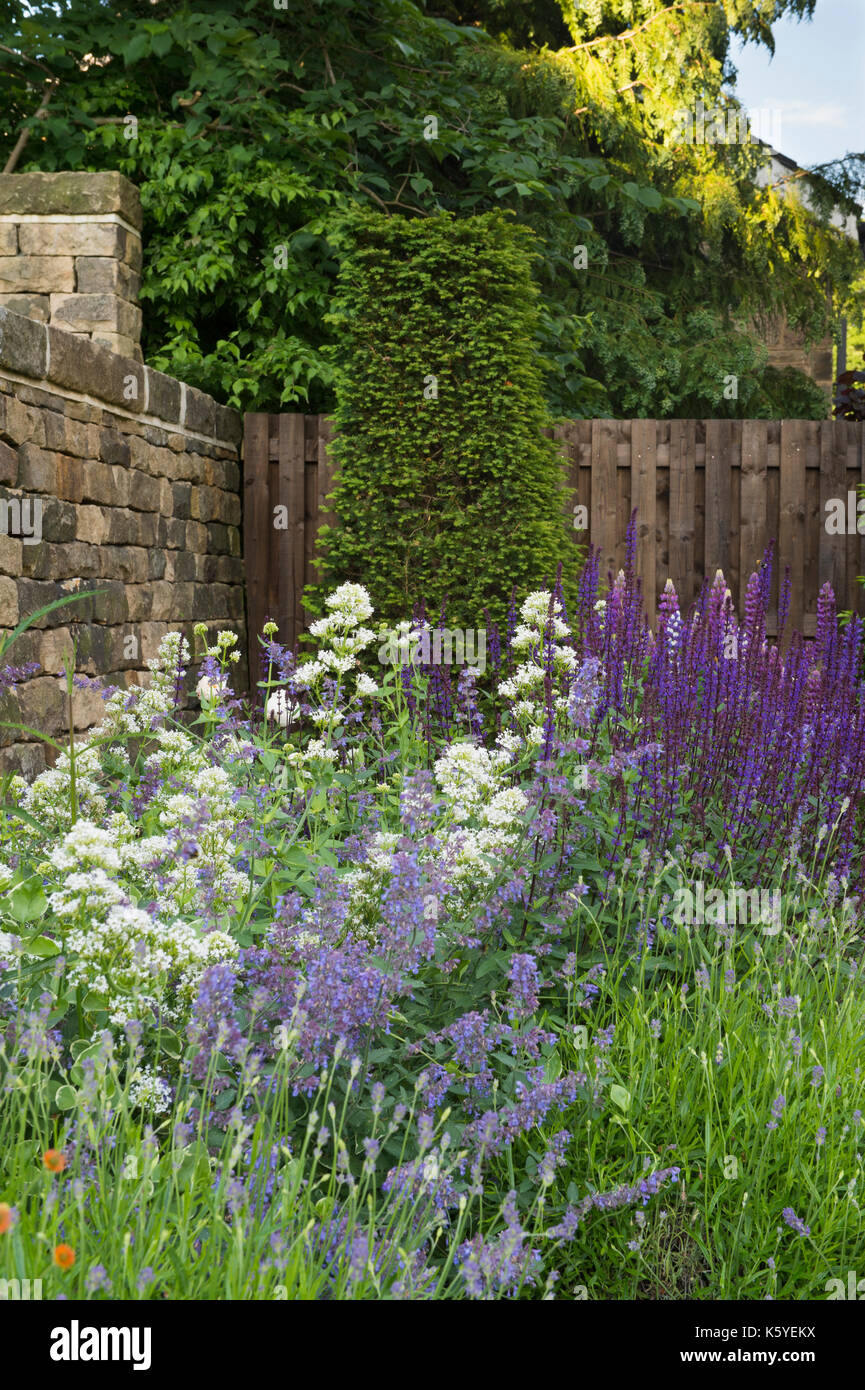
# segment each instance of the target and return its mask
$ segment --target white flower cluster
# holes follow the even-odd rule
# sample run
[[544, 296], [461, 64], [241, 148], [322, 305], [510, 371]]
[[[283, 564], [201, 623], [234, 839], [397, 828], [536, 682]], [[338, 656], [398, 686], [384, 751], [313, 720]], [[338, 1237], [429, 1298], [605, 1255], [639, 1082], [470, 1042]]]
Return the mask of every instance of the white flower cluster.
[[[577, 667], [577, 654], [565, 641], [570, 635], [570, 629], [564, 620], [562, 603], [547, 590], [541, 590], [528, 595], [521, 608], [522, 621], [517, 627], [513, 642], [513, 650], [525, 653], [525, 658], [513, 675], [499, 684], [498, 693], [513, 701], [513, 715], [522, 737], [529, 746], [543, 744], [546, 713], [544, 698], [544, 683], [547, 666], [551, 665], [553, 679], [557, 685]], [[508, 752], [514, 752], [518, 743], [515, 734], [500, 735], [499, 747]], [[564, 695], [555, 695], [554, 701], [555, 714], [567, 714], [568, 700]]]
[[166, 1113], [170, 1108], [172, 1097], [171, 1087], [152, 1067], [144, 1067], [139, 1069], [129, 1088], [129, 1100], [132, 1106], [150, 1114]]
[[[321, 698], [319, 687], [326, 678], [336, 683], [332, 702], [320, 704], [309, 712], [309, 720], [325, 733], [339, 723], [347, 711], [340, 700], [358, 700], [378, 694], [379, 687], [373, 678], [358, 669], [358, 655], [375, 640], [375, 633], [361, 624], [373, 614], [373, 607], [367, 591], [362, 585], [346, 582], [326, 597], [327, 615], [310, 624], [310, 633], [322, 643], [316, 657], [302, 663], [293, 674], [296, 689], [309, 691], [312, 698]], [[325, 738], [314, 738], [304, 747], [294, 749], [287, 754], [287, 763], [294, 767], [300, 779], [309, 779], [321, 772], [321, 765], [335, 763], [338, 755]], [[269, 697], [266, 707], [266, 717], [286, 728], [301, 716], [301, 707], [292, 701], [285, 690], [277, 690]], [[354, 696], [350, 695], [347, 678], [355, 671]]]
[[142, 1008], [159, 1004], [168, 1016], [181, 1017], [191, 1006], [199, 978], [209, 964], [235, 958], [239, 948], [234, 939], [221, 931], [200, 935], [192, 925], [181, 920], [165, 921], [135, 907], [108, 872], [117, 870], [131, 846], [116, 847], [107, 833], [87, 821], [74, 825], [52, 853], [52, 864], [64, 871], [83, 862], [86, 872], [66, 872], [61, 888], [49, 895], [49, 906], [59, 919], [72, 919], [64, 932], [64, 950], [75, 956], [69, 971], [69, 982], [105, 996], [113, 1023], [140, 1017]]
[[[174, 711], [175, 685], [190, 649], [179, 632], [165, 636], [156, 657], [149, 664], [153, 682], [147, 689], [115, 692], [107, 704], [105, 721], [93, 732], [93, 744], [75, 751], [75, 783], [78, 817], [73, 826], [71, 760], [68, 752], [62, 753], [53, 769], [39, 775], [23, 796], [24, 808], [56, 835], [72, 830], [67, 849], [54, 849], [50, 860], [59, 871], [121, 870], [130, 886], [143, 896], [159, 896], [161, 911], [227, 911], [249, 887], [248, 877], [234, 868], [234, 837], [242, 814], [233, 797], [233, 785], [227, 771], [211, 763], [199, 744], [185, 731], [162, 722]], [[109, 753], [129, 769], [122, 741], [131, 738], [146, 740], [145, 771], [155, 789], [148, 811], [161, 833], [143, 836], [122, 811], [106, 815], [107, 803], [98, 781], [101, 775], [100, 741], [117, 737]], [[227, 652], [236, 639], [233, 633], [219, 633], [216, 651]], [[67, 913], [75, 911], [67, 880], [62, 891]], [[91, 891], [100, 901], [110, 891], [97, 879]], [[182, 858], [177, 852], [179, 837], [188, 843]]]
[[364, 862], [347, 873], [346, 878], [351, 888], [347, 923], [353, 935], [374, 942], [381, 918], [381, 907], [382, 895], [391, 878], [391, 863], [392, 855], [401, 837], [397, 832], [378, 832], [374, 834]]
[[[72, 799], [72, 764], [69, 752], [65, 750], [59, 756], [54, 766], [38, 775], [23, 793], [21, 800], [22, 807], [51, 833], [58, 834], [68, 829], [73, 822]], [[107, 802], [97, 780], [102, 772], [98, 748], [83, 747], [75, 750], [74, 781], [78, 815], [95, 822], [101, 821], [105, 815]]]
[[456, 826], [442, 833], [438, 862], [455, 888], [457, 901], [449, 905], [459, 912], [468, 908], [475, 893], [489, 886], [516, 847], [528, 801], [521, 789], [503, 785], [503, 774], [510, 761], [509, 753], [501, 748], [491, 752], [481, 746], [470, 743], [458, 743], [450, 746], [434, 765], [434, 774]]
[[131, 1018], [141, 1018], [143, 1011], [159, 1007], [167, 1018], [183, 1019], [192, 1005], [200, 976], [209, 965], [235, 958], [239, 948], [233, 938], [219, 931], [200, 936], [191, 924], [178, 920], [167, 923], [127, 903], [111, 905], [103, 920], [91, 916], [84, 925], [75, 925], [65, 934], [64, 949], [75, 955], [68, 974], [69, 984], [95, 992], [104, 998], [111, 1022], [121, 1026]]
[[[129, 766], [124, 744], [128, 738], [151, 737], [174, 706], [175, 686], [189, 656], [188, 644], [182, 634], [175, 632], [164, 637], [157, 654], [148, 664], [152, 679], [149, 687], [115, 691], [106, 703], [103, 722], [92, 731], [92, 744], [74, 748], [74, 780], [77, 817], [73, 808], [73, 777], [72, 758], [68, 749], [61, 752], [54, 767], [38, 775], [22, 795], [22, 807], [50, 831], [58, 835], [68, 829], [78, 817], [99, 823], [105, 820], [106, 799], [99, 784], [103, 746], [122, 765]], [[159, 728], [159, 732], [164, 738], [170, 731]]]
[[[511, 760], [504, 750], [490, 750], [469, 741], [450, 745], [434, 765], [434, 776], [443, 796], [444, 812], [437, 838], [421, 850], [421, 863], [450, 884], [450, 890], [443, 904], [444, 915], [464, 916], [479, 893], [487, 890], [505, 864], [514, 854], [529, 801], [519, 788], [505, 785], [503, 778]], [[374, 942], [381, 920], [382, 897], [392, 878], [391, 860], [401, 838], [398, 832], [377, 831], [371, 839], [364, 862], [347, 874], [351, 890], [346, 924], [354, 935]]]
[[310, 634], [326, 644], [321, 647], [316, 657], [299, 666], [295, 674], [295, 682], [300, 688], [314, 689], [325, 676], [339, 678], [341, 688], [343, 683], [341, 678], [357, 668], [357, 655], [376, 639], [373, 631], [361, 625], [374, 611], [367, 591], [362, 585], [347, 583], [340, 586], [325, 599], [330, 612], [310, 625]]
[[461, 823], [475, 816], [485, 801], [501, 788], [501, 769], [509, 763], [508, 753], [499, 749], [491, 753], [484, 747], [471, 742], [461, 742], [450, 745], [434, 764], [434, 776], [448, 803], [453, 819]]

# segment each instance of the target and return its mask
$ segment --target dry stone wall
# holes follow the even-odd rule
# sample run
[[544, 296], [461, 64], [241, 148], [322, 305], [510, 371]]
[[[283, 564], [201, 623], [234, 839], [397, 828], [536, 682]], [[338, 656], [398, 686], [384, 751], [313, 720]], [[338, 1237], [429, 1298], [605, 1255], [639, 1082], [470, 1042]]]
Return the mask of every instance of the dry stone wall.
[[[201, 392], [85, 337], [16, 313], [0, 306], [0, 630], [8, 631], [48, 602], [70, 593], [94, 593], [47, 615], [17, 640], [7, 660], [17, 665], [36, 660], [42, 670], [0, 698], [0, 720], [20, 722], [62, 740], [68, 728], [67, 698], [61, 672], [76, 647], [78, 673], [105, 678], [112, 684], [146, 683], [145, 667], [166, 632], [180, 627], [193, 642], [192, 625], [203, 621], [211, 631], [232, 628], [245, 646], [240, 487], [241, 416]], [[0, 726], [0, 768], [13, 767], [31, 776], [53, 760], [45, 745]], [[82, 730], [100, 721], [103, 699], [91, 689], [76, 689], [73, 701], [75, 727]]]

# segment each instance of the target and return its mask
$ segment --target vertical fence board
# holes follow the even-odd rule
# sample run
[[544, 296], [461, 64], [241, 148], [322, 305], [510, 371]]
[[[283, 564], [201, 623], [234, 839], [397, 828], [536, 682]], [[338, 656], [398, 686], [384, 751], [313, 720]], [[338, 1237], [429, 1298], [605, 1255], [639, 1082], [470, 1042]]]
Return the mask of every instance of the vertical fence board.
[[244, 418], [244, 480], [243, 493], [244, 505], [243, 530], [247, 602], [247, 622], [248, 652], [251, 696], [255, 698], [257, 682], [260, 678], [258, 637], [265, 621], [269, 580], [269, 488], [268, 483], [269, 461], [269, 415], [262, 413], [247, 413]]
[[696, 498], [696, 429], [694, 420], [672, 420], [670, 424], [670, 437], [669, 570], [683, 610], [693, 601], [695, 587], [694, 576]]
[[781, 425], [780, 471], [779, 560], [779, 571], [782, 581], [786, 566], [790, 567], [791, 586], [790, 605], [786, 626], [785, 645], [788, 645], [793, 632], [802, 629], [805, 609], [804, 580], [805, 556], [805, 437], [804, 422], [799, 420], [782, 420]]
[[767, 483], [768, 434], [765, 421], [747, 420], [742, 422], [741, 482], [740, 495], [740, 592], [739, 599], [741, 607], [749, 578], [757, 568], [768, 544]]
[[[844, 592], [844, 579], [846, 567], [846, 543], [844, 535], [831, 535], [825, 524], [827, 515], [826, 504], [831, 498], [843, 499], [846, 514], [847, 487], [846, 476], [846, 429], [842, 441], [839, 428], [846, 423], [842, 421], [826, 421], [820, 431], [820, 520], [818, 588], [829, 582], [837, 596]], [[843, 455], [839, 447], [842, 443], [844, 450]]]
[[645, 610], [651, 625], [655, 625], [656, 585], [656, 557], [657, 551], [656, 512], [657, 424], [654, 420], [639, 419], [632, 422], [631, 439], [632, 451], [631, 455], [632, 503], [637, 509], [637, 552], [636, 559], [637, 573], [641, 580]]
[[[327, 498], [332, 489], [334, 480], [334, 467], [330, 448], [333, 435], [332, 420], [328, 417], [320, 416], [317, 454], [318, 527], [334, 525], [334, 515]], [[314, 571], [317, 582], [321, 582], [322, 577], [319, 566], [315, 564]]]
[[605, 579], [608, 571], [615, 571], [617, 531], [616, 505], [617, 501], [617, 467], [615, 421], [596, 419], [592, 421], [592, 493], [590, 517], [592, 542], [600, 551], [600, 578]]
[[729, 580], [731, 566], [732, 506], [731, 472], [732, 466], [732, 420], [708, 420], [706, 424], [705, 502], [705, 570], [711, 579], [719, 568]]
[[[280, 503], [287, 508], [288, 520], [281, 557], [280, 582], [280, 610], [281, 640], [291, 648], [295, 647], [303, 626], [302, 604], [305, 518], [304, 511], [305, 429], [304, 416], [298, 413], [285, 413], [279, 416], [279, 467]], [[281, 634], [285, 623], [285, 636]]]

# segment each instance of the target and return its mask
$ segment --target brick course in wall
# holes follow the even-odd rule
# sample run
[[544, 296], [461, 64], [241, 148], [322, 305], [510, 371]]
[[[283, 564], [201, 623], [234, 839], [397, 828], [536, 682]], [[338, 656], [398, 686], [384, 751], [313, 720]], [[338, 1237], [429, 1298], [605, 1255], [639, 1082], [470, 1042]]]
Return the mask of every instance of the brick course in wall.
[[[244, 577], [241, 549], [240, 456], [242, 417], [199, 391], [98, 344], [0, 307], [0, 630], [8, 632], [43, 605], [67, 594], [103, 590], [45, 616], [17, 640], [6, 661], [40, 663], [41, 672], [0, 699], [0, 720], [21, 722], [54, 738], [68, 736], [67, 696], [61, 672], [75, 644], [77, 671], [115, 684], [146, 683], [146, 665], [166, 632], [182, 628], [194, 651], [193, 624], [203, 621], [211, 632], [227, 627], [237, 632], [245, 650]], [[0, 727], [0, 768], [16, 768], [31, 776], [53, 760], [45, 745]], [[101, 720], [102, 698], [90, 690], [76, 690], [73, 699], [75, 729], [84, 730]], [[41, 503], [39, 537], [32, 523]]]

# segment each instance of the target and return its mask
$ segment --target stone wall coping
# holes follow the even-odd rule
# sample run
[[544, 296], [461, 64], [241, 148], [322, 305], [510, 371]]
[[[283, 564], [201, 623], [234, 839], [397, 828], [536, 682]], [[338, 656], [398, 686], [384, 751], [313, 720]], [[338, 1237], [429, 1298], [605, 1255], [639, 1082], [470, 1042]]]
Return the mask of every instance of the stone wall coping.
[[59, 224], [66, 225], [97, 224], [102, 225], [107, 224], [118, 225], [140, 238], [141, 228], [134, 225], [120, 213], [112, 212], [102, 213], [50, 214], [27, 214], [5, 213], [0, 214], [0, 224], [18, 225], [23, 224]]
[[143, 423], [162, 426], [203, 441], [237, 447], [242, 439], [242, 421], [239, 413], [218, 403], [209, 395], [80, 335], [47, 325], [0, 307], [0, 373], [9, 380], [39, 385], [69, 399], [109, 408], [113, 414]]
[[69, 171], [49, 172], [31, 171], [22, 173], [0, 174], [0, 214], [48, 216], [54, 215], [63, 221], [74, 220], [75, 214], [96, 214], [119, 213], [140, 233], [142, 218], [139, 188], [118, 171]]

